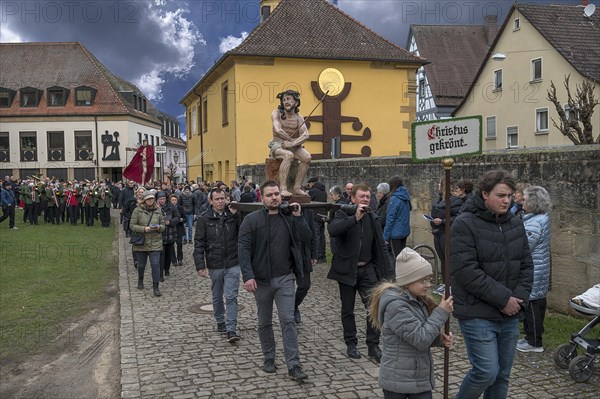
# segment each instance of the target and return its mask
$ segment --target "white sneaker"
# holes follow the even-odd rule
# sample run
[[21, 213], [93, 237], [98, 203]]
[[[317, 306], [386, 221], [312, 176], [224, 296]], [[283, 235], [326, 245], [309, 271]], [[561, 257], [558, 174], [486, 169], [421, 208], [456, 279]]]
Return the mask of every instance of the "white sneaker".
[[517, 345], [522, 345], [528, 342], [526, 340], [525, 338], [521, 338], [523, 339], [519, 339], [517, 342]]
[[10, 229], [12, 229], [17, 230], [15, 229], [19, 229], [15, 226]]
[[516, 349], [521, 352], [533, 352], [540, 353], [544, 351], [544, 348], [540, 346], [541, 347], [535, 347], [526, 342], [522, 343], [517, 343], [517, 347]]

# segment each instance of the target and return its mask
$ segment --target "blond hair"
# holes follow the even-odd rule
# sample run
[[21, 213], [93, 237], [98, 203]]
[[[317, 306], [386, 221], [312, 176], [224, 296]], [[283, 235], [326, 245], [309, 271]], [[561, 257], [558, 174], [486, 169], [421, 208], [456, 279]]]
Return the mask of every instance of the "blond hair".
[[[407, 291], [406, 287], [400, 286], [390, 281], [383, 281], [372, 289], [369, 294], [368, 313], [371, 320], [371, 325], [377, 330], [381, 331], [382, 327], [383, 321], [379, 319], [379, 308], [381, 297], [387, 289], [393, 289], [401, 293]], [[423, 301], [430, 315], [437, 306], [438, 306], [432, 297], [428, 295], [423, 296], [416, 299]]]

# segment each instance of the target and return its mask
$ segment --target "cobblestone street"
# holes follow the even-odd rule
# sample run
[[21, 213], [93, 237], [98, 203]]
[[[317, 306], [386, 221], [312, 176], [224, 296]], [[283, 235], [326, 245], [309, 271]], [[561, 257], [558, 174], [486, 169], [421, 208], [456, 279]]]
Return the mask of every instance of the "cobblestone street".
[[[326, 279], [328, 265], [318, 264], [313, 275], [313, 285], [301, 308], [303, 322], [298, 327], [302, 367], [310, 377], [302, 385], [289, 379], [283, 358], [281, 335], [275, 315], [275, 336], [278, 343], [277, 373], [268, 375], [261, 370], [263, 360], [257, 333], [256, 308], [253, 297], [240, 286], [238, 332], [244, 339], [233, 346], [217, 331], [212, 313], [197, 313], [190, 311], [210, 302], [210, 280], [197, 277], [191, 256], [194, 245], [184, 245], [184, 266], [172, 267], [170, 276], [160, 286], [163, 297], [153, 298], [149, 264], [146, 270], [146, 290], [136, 290], [137, 272], [133, 267], [130, 245], [119, 227], [120, 252], [119, 256], [120, 274], [122, 398], [129, 398], [347, 398], [375, 398], [383, 396], [377, 382], [378, 366], [365, 356], [358, 360], [349, 359], [345, 354], [340, 321], [337, 283]], [[559, 369], [552, 360], [552, 348], [546, 348], [545, 353], [517, 354], [512, 373], [509, 397], [515, 399], [534, 398], [538, 399], [597, 398], [600, 391], [600, 374], [597, 370], [588, 383], [575, 383], [566, 370]], [[453, 398], [468, 367], [464, 345], [454, 323], [452, 329], [455, 335], [455, 345], [450, 352], [449, 394]], [[442, 398], [443, 366], [443, 349], [434, 349], [438, 382], [433, 398]], [[364, 310], [358, 309], [359, 349], [366, 356], [367, 349], [364, 343]]]

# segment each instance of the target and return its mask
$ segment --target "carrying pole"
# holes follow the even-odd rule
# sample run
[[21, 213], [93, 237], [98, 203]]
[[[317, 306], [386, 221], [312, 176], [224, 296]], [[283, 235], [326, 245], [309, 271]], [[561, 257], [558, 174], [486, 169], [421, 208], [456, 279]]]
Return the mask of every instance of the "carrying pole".
[[[451, 198], [451, 171], [454, 163], [454, 159], [449, 157], [442, 160], [442, 164], [445, 171], [445, 226], [445, 243], [444, 256], [445, 260], [443, 265], [444, 271], [444, 281], [445, 289], [444, 298], [447, 299], [450, 294], [450, 258], [451, 254], [450, 243]], [[449, 348], [444, 346], [444, 375], [443, 398], [448, 399], [449, 381]], [[444, 333], [449, 336], [450, 328], [450, 318], [445, 322]]]

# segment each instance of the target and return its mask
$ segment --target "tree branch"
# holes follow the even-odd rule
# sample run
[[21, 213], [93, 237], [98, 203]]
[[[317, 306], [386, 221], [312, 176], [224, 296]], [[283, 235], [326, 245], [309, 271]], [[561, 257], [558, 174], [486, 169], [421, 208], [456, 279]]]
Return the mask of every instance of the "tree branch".
[[566, 137], [568, 137], [575, 145], [600, 143], [600, 135], [594, 140], [593, 131], [592, 116], [594, 112], [594, 108], [600, 103], [594, 96], [595, 84], [588, 79], [584, 79], [581, 85], [576, 85], [575, 99], [573, 97], [570, 88], [570, 74], [565, 76], [564, 85], [567, 95], [567, 103], [569, 107], [569, 116], [568, 118], [556, 94], [556, 88], [552, 80], [550, 87], [547, 92], [547, 99], [554, 104], [558, 114], [560, 124], [552, 118], [553, 125]]

